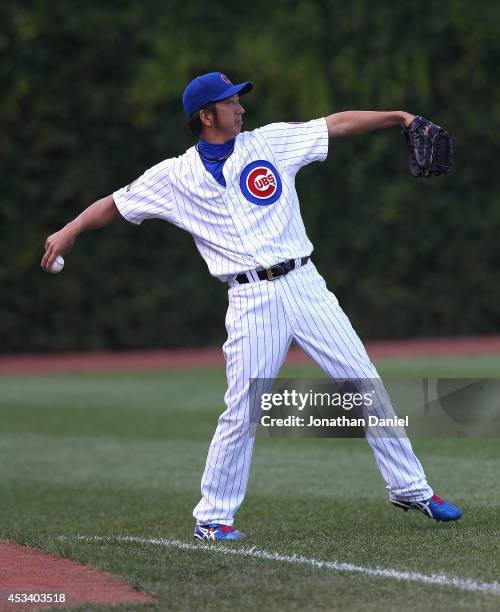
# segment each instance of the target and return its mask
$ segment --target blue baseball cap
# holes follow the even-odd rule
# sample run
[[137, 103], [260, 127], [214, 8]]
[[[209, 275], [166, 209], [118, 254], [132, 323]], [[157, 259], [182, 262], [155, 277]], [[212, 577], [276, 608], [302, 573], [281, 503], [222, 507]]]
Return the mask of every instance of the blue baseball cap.
[[211, 72], [197, 77], [190, 82], [185, 89], [182, 98], [182, 103], [185, 111], [189, 117], [196, 111], [202, 108], [208, 103], [222, 100], [237, 94], [242, 95], [252, 90], [254, 84], [250, 81], [234, 85], [225, 74], [218, 72]]

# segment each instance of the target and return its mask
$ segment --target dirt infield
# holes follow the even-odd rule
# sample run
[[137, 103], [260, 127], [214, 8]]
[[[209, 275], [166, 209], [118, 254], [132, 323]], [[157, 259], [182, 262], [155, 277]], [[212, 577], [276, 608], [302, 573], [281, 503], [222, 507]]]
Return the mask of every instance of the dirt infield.
[[[85, 353], [47, 354], [10, 356], [6, 355], [0, 356], [0, 376], [110, 371], [121, 371], [184, 368], [223, 365], [223, 357], [221, 349], [181, 349], [177, 350], [107, 352]], [[452, 356], [491, 354], [500, 354], [500, 336], [379, 341], [367, 342], [365, 345], [371, 358], [394, 358]], [[299, 348], [293, 348], [288, 352], [287, 363], [304, 363], [310, 360]]]
[[[74, 561], [43, 553], [36, 550], [0, 540], [0, 612], [11, 610], [32, 610], [52, 608], [67, 608], [85, 604], [103, 604], [114, 605], [122, 603], [157, 603], [154, 598], [127, 585], [122, 579], [88, 567]], [[9, 602], [9, 595], [17, 596], [20, 602]], [[30, 593], [34, 601], [21, 603]], [[47, 600], [50, 594], [53, 603], [42, 603], [43, 599]]]

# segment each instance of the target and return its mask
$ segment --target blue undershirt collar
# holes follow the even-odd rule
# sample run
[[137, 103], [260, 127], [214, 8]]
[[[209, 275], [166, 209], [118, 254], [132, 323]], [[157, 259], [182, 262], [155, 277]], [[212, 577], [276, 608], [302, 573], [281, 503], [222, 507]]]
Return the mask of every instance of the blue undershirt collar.
[[223, 173], [223, 168], [234, 147], [235, 138], [229, 140], [222, 144], [212, 144], [200, 138], [197, 147], [198, 153], [206, 169], [215, 179], [221, 186], [226, 187], [226, 183]]

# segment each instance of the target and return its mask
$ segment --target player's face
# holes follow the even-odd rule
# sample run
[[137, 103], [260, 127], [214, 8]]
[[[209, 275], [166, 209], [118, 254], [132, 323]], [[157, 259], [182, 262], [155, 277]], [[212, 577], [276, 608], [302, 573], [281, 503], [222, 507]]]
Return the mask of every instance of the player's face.
[[237, 94], [216, 103], [216, 113], [214, 119], [214, 127], [216, 135], [221, 138], [223, 142], [235, 137], [241, 130], [243, 123], [242, 119], [245, 109], [241, 105]]

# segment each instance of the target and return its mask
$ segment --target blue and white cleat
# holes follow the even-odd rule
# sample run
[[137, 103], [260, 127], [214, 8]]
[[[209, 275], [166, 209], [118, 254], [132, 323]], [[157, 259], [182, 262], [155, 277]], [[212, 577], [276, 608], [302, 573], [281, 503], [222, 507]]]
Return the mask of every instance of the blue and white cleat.
[[393, 505], [402, 509], [406, 512], [412, 509], [417, 509], [429, 518], [431, 518], [439, 522], [445, 522], [458, 520], [462, 515], [461, 510], [453, 504], [435, 495], [424, 501], [408, 501], [395, 499], [390, 494], [390, 500]]
[[235, 541], [244, 539], [246, 535], [233, 527], [227, 525], [215, 523], [200, 525], [196, 525], [194, 533], [194, 538], [199, 540], [218, 541]]

